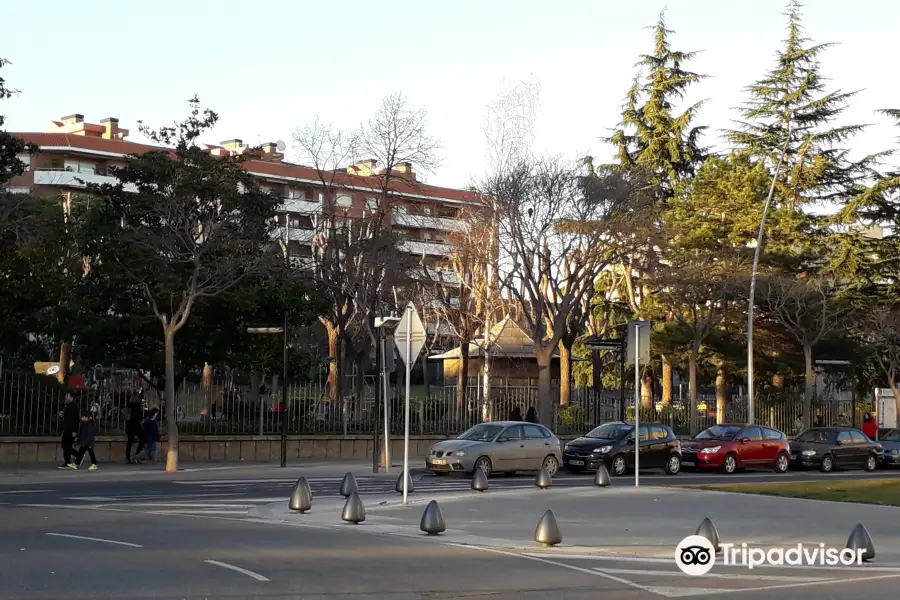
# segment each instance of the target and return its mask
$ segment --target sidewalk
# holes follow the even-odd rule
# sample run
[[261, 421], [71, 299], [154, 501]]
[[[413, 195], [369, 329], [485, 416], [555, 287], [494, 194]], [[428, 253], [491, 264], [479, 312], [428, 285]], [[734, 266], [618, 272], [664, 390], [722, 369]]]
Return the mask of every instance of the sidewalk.
[[[195, 480], [237, 477], [245, 479], [297, 478], [301, 476], [318, 478], [341, 477], [349, 471], [356, 477], [397, 478], [403, 467], [402, 461], [394, 460], [391, 469], [386, 474], [383, 468], [379, 468], [377, 473], [373, 473], [371, 460], [350, 461], [341, 459], [302, 459], [289, 461], [284, 469], [278, 461], [257, 462], [235, 461], [183, 462], [176, 473], [166, 473], [165, 463], [131, 465], [124, 463], [99, 463], [99, 470], [88, 473], [92, 480], [103, 481], [126, 478], [130, 480], [150, 479]], [[79, 470], [59, 470], [56, 464], [14, 464], [0, 465], [0, 488], [4, 485], [41, 483], [88, 476], [87, 463]], [[421, 476], [427, 472], [423, 467], [424, 457], [410, 457], [409, 464], [411, 476]]]

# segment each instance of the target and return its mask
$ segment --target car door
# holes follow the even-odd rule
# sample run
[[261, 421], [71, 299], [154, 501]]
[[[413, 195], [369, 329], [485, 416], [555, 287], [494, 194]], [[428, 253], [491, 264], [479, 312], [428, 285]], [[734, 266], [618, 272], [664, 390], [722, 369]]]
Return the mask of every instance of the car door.
[[869, 456], [872, 444], [868, 438], [861, 431], [853, 430], [851, 434], [853, 441], [853, 445], [855, 452], [856, 464], [864, 467]]
[[525, 443], [527, 454], [527, 462], [528, 466], [523, 466], [522, 470], [536, 470], [540, 469], [546, 456], [554, 452], [548, 432], [541, 427], [533, 424], [521, 425], [524, 433]]
[[492, 466], [492, 471], [512, 471], [524, 469], [528, 461], [524, 458], [527, 453], [524, 436], [521, 425], [514, 425], [506, 428], [498, 437], [491, 454]]
[[850, 430], [843, 430], [838, 433], [837, 440], [837, 444], [833, 452], [834, 456], [834, 461], [837, 466], [845, 467], [850, 466], [858, 466], [858, 461], [857, 450], [854, 446], [853, 437]]
[[742, 443], [737, 444], [736, 449], [741, 463], [745, 465], [757, 465], [763, 462], [764, 451], [763, 446], [762, 433], [760, 427], [745, 427], [736, 437], [737, 440], [747, 440]]
[[[639, 438], [640, 459], [639, 464], [640, 468], [650, 468], [648, 461], [651, 461], [650, 456], [651, 441], [649, 438], [649, 427], [646, 425], [640, 425], [639, 430], [640, 440]], [[634, 441], [632, 438], [628, 452], [630, 466], [634, 467]]]
[[768, 464], [774, 464], [782, 447], [782, 435], [779, 431], [769, 428], [762, 427], [763, 447], [762, 461]]
[[646, 467], [659, 468], [664, 466], [669, 453], [668, 442], [667, 443], [668, 434], [665, 428], [660, 425], [649, 425], [649, 435], [648, 462]]

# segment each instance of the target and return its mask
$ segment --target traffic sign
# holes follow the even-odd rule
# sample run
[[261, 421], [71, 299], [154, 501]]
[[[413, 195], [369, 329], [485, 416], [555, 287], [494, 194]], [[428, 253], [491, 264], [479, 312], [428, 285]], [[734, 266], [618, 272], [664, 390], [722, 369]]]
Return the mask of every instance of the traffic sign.
[[[394, 335], [395, 344], [404, 363], [410, 368], [416, 361], [425, 343], [427, 334], [424, 326], [414, 305], [411, 301], [395, 330]], [[407, 347], [409, 341], [410, 356], [407, 356]]]
[[[653, 323], [650, 321], [630, 321], [627, 326], [626, 349], [626, 355], [629, 361], [634, 361], [635, 346], [636, 342], [638, 346], [639, 361], [643, 364], [649, 364], [650, 360], [650, 333]], [[636, 339], [636, 331], [639, 331], [640, 339]]]

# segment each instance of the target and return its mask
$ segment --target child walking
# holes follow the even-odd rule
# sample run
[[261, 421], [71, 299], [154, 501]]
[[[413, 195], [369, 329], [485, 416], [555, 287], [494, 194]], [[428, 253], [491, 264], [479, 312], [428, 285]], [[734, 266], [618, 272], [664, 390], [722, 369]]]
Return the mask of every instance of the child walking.
[[94, 451], [94, 446], [97, 430], [96, 423], [93, 416], [81, 416], [81, 422], [78, 434], [78, 442], [80, 447], [74, 461], [73, 468], [77, 469], [83, 462], [86, 454], [89, 454], [92, 463], [88, 470], [98, 470], [97, 460]]

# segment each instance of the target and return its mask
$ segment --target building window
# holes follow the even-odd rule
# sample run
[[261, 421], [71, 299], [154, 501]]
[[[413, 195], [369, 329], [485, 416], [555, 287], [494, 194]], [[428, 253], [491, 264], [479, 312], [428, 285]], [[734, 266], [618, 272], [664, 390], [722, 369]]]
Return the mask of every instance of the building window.
[[304, 191], [294, 188], [288, 187], [286, 190], [286, 198], [293, 200], [305, 200], [305, 195]]
[[431, 240], [432, 238], [432, 234], [428, 233], [423, 233], [422, 235], [422, 239], [425, 240]]
[[347, 195], [339, 195], [336, 199], [336, 204], [347, 207], [352, 205], [352, 197]]
[[96, 164], [71, 160], [66, 160], [64, 164], [64, 170], [86, 174], [95, 174]]
[[395, 207], [396, 213], [404, 215], [408, 214], [408, 207], [404, 205], [399, 205]]
[[379, 201], [375, 198], [366, 198], [366, 207], [368, 211], [373, 213], [379, 210]]
[[30, 189], [26, 187], [10, 187], [5, 190], [11, 194], [26, 194], [30, 193]]
[[430, 215], [432, 214], [432, 210], [431, 207], [423, 207], [422, 209], [422, 213], [425, 215]]
[[28, 153], [21, 153], [17, 155], [17, 159], [25, 165], [26, 170], [31, 170], [31, 155]]

